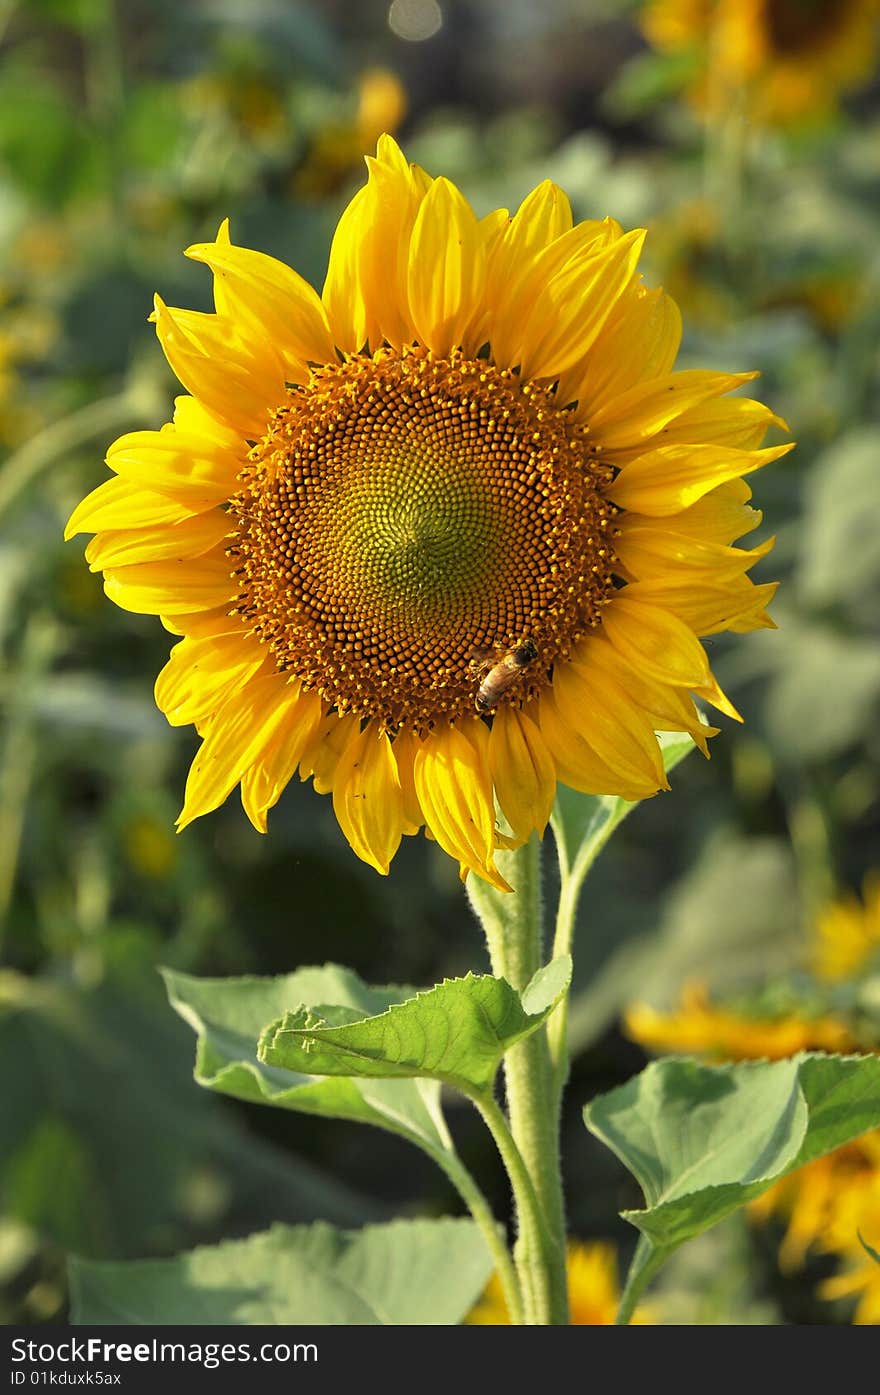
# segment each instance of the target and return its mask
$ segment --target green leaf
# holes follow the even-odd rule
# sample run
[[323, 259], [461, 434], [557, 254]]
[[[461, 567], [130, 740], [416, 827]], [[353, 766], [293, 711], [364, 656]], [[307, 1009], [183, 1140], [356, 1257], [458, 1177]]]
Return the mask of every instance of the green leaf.
[[246, 1100], [312, 1114], [374, 1124], [409, 1139], [432, 1153], [448, 1150], [448, 1140], [440, 1113], [439, 1084], [428, 1081], [372, 1081], [349, 1079], [318, 1079], [313, 1069], [294, 1071], [257, 1059], [257, 1043], [265, 1026], [298, 1005], [312, 1004], [326, 1021], [359, 1020], [414, 996], [416, 989], [402, 987], [370, 988], [349, 970], [331, 964], [273, 978], [200, 979], [165, 969], [163, 973], [171, 1005], [197, 1032], [195, 1079], [206, 1088]]
[[345, 1232], [323, 1223], [299, 1227], [273, 1226], [269, 1231], [210, 1247], [202, 1247], [172, 1259], [120, 1263], [92, 1262], [75, 1259], [71, 1262], [72, 1319], [73, 1324], [203, 1324], [451, 1325], [459, 1322], [479, 1296], [493, 1265], [478, 1229], [470, 1221], [445, 1219], [396, 1222]]
[[645, 115], [662, 102], [678, 94], [693, 78], [697, 69], [697, 63], [693, 51], [680, 54], [641, 53], [628, 61], [604, 95], [603, 104], [609, 115], [621, 121]]
[[88, 1255], [122, 1258], [190, 1243], [220, 1225], [237, 1234], [264, 1228], [275, 1219], [297, 1224], [322, 1217], [345, 1227], [380, 1218], [378, 1206], [310, 1162], [253, 1134], [227, 1102], [194, 1089], [189, 1068], [187, 1029], [171, 1015], [145, 952], [123, 959], [123, 927], [114, 926], [117, 962], [98, 985], [78, 986], [55, 973], [28, 978], [11, 970], [0, 971], [0, 1189], [6, 1214], [36, 1230], [62, 1248]]
[[262, 1063], [292, 1071], [328, 1076], [398, 1078], [425, 1077], [450, 1084], [469, 1094], [489, 1091], [504, 1053], [518, 1041], [534, 1032], [548, 1017], [570, 982], [571, 960], [563, 956], [538, 972], [521, 997], [504, 979], [468, 974], [465, 978], [448, 980], [377, 1015], [339, 1023], [328, 1008], [290, 1010], [264, 1030], [257, 1052]]
[[[551, 822], [555, 836], [563, 876], [582, 880], [596, 856], [616, 828], [638, 804], [611, 796], [596, 796], [583, 794], [559, 784]], [[695, 747], [691, 738], [684, 733], [659, 733], [658, 740], [662, 751], [664, 767], [667, 773], [680, 763]]]
[[[880, 652], [872, 633], [845, 633], [835, 625], [784, 611], [778, 615], [779, 633], [774, 635], [772, 649], [773, 677], [765, 685], [765, 720], [775, 756], [799, 768], [806, 762], [826, 760], [863, 741], [874, 729], [880, 686]], [[872, 597], [875, 593], [869, 589], [861, 594]]]
[[656, 1062], [625, 1085], [591, 1102], [584, 1111], [587, 1127], [613, 1150], [639, 1181], [647, 1204], [643, 1210], [622, 1213], [643, 1234], [628, 1279], [622, 1310], [628, 1314], [647, 1281], [676, 1248], [768, 1189], [779, 1178], [880, 1124], [880, 1056], [846, 1057], [803, 1053], [788, 1060], [709, 1067], [689, 1059], [672, 1058]]
[[880, 432], [876, 427], [862, 426], [839, 438], [814, 462], [804, 483], [804, 515], [797, 580], [806, 602], [820, 605], [847, 604], [852, 597], [872, 591], [880, 578], [880, 554], [875, 543], [880, 529], [880, 500], [876, 486], [877, 459], [880, 454]]

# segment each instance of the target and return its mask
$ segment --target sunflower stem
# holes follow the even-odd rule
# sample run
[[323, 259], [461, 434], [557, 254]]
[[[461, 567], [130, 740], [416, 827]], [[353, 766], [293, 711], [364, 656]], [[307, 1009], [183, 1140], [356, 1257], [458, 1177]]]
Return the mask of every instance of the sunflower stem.
[[[555, 836], [559, 862], [560, 886], [552, 954], [553, 959], [565, 954], [571, 954], [581, 891], [588, 874], [598, 856], [628, 811], [627, 806], [621, 802], [615, 814], [604, 822], [597, 832], [584, 840], [571, 864], [566, 853], [566, 841], [553, 817], [551, 821]], [[568, 1022], [568, 995], [566, 995], [548, 1022], [548, 1038], [554, 1085], [560, 1102], [569, 1075]]]
[[458, 1192], [483, 1235], [495, 1265], [512, 1325], [523, 1325], [525, 1319], [522, 1289], [512, 1256], [503, 1236], [503, 1230], [497, 1223], [487, 1200], [470, 1172], [453, 1150], [438, 1149], [430, 1154], [440, 1166]]
[[[480, 1106], [509, 1173], [517, 1210], [518, 1236], [514, 1254], [523, 1289], [527, 1322], [542, 1325], [568, 1324], [568, 1308], [565, 1253], [565, 1222], [559, 1139], [560, 1093], [555, 1087], [547, 1024], [505, 1053], [504, 1069], [511, 1149], [498, 1122], [508, 1125], [499, 1109], [487, 1116], [484, 1103]], [[535, 837], [516, 850], [497, 853], [499, 872], [515, 888], [513, 893], [502, 893], [472, 876], [467, 884], [470, 902], [484, 929], [493, 973], [521, 992], [543, 962], [543, 924], [539, 841]]]

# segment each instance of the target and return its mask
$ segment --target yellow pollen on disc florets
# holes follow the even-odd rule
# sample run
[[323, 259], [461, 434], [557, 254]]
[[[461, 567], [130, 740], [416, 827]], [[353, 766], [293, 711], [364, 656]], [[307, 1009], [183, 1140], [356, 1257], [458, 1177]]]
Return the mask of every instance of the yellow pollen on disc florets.
[[614, 507], [599, 493], [610, 471], [595, 459], [587, 428], [556, 407], [552, 388], [521, 382], [518, 374], [457, 355], [439, 360], [425, 350], [381, 351], [318, 370], [273, 413], [267, 435], [254, 447], [231, 508], [238, 530], [230, 547], [239, 587], [237, 609], [280, 665], [338, 710], [377, 720], [383, 730], [427, 730], [436, 722], [474, 713], [481, 672], [529, 640], [538, 656], [504, 691], [500, 701], [524, 702], [547, 685], [553, 663], [567, 655], [574, 640], [596, 625], [612, 584]]

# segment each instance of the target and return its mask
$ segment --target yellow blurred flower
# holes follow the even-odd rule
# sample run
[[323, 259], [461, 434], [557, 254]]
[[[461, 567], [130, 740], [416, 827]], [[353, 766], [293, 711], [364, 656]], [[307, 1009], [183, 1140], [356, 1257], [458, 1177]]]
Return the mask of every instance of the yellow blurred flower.
[[[613, 1325], [621, 1298], [616, 1250], [613, 1244], [602, 1241], [568, 1244], [567, 1255], [568, 1291], [572, 1325]], [[495, 1274], [490, 1281], [483, 1296], [467, 1318], [468, 1323], [474, 1325], [507, 1325], [510, 1321], [499, 1278]], [[647, 1308], [638, 1308], [630, 1322], [637, 1324], [649, 1324], [652, 1320]]]
[[373, 152], [382, 133], [394, 134], [404, 119], [408, 105], [406, 91], [399, 77], [390, 69], [373, 67], [358, 78], [354, 114], [346, 120], [329, 121], [317, 130], [309, 143], [305, 159], [294, 177], [293, 188], [298, 196], [306, 198], [323, 198], [329, 196], [353, 177], [361, 163], [362, 157]]
[[640, 18], [645, 36], [658, 51], [693, 57], [694, 76], [688, 92], [696, 107], [713, 116], [741, 107], [759, 124], [785, 124], [814, 119], [833, 111], [839, 95], [868, 81], [874, 71], [878, 0], [650, 0]]
[[165, 823], [156, 817], [146, 814], [140, 814], [128, 821], [123, 832], [123, 846], [127, 859], [138, 873], [152, 879], [161, 880], [170, 873], [177, 861], [177, 847], [175, 838]]
[[846, 1297], [858, 1297], [853, 1322], [859, 1325], [880, 1325], [880, 1263], [864, 1250], [863, 1239], [876, 1253], [880, 1253], [880, 1137], [872, 1135], [876, 1145], [873, 1169], [864, 1172], [852, 1185], [841, 1192], [823, 1237], [822, 1248], [837, 1253], [844, 1263], [841, 1271], [821, 1284], [819, 1290], [821, 1296], [830, 1300]]
[[288, 121], [283, 96], [274, 83], [263, 74], [209, 72], [187, 80], [180, 85], [180, 97], [186, 111], [198, 118], [222, 119], [229, 122], [258, 143], [267, 139], [273, 141], [287, 130]]
[[40, 417], [28, 395], [25, 369], [44, 360], [57, 340], [59, 329], [57, 318], [49, 308], [30, 300], [16, 299], [0, 282], [0, 311], [3, 323], [0, 333], [0, 442], [13, 446], [24, 440], [39, 427]]
[[626, 1034], [642, 1046], [657, 1052], [690, 1052], [707, 1055], [718, 1060], [783, 1059], [803, 1050], [846, 1052], [860, 1050], [859, 1045], [843, 1022], [829, 1016], [811, 1018], [792, 1013], [777, 1017], [749, 1016], [712, 1003], [705, 984], [693, 980], [683, 988], [679, 1010], [666, 1015], [641, 1002], [630, 1005], [623, 1016]]
[[818, 918], [814, 933], [812, 949], [812, 966], [817, 977], [831, 982], [847, 978], [860, 972], [874, 955], [880, 953], [880, 874], [872, 872], [864, 880], [862, 902], [853, 894], [834, 901]]
[[820, 1158], [783, 1178], [748, 1206], [750, 1216], [762, 1222], [774, 1216], [787, 1224], [779, 1250], [780, 1266], [787, 1271], [797, 1269], [804, 1263], [808, 1250], [814, 1247], [833, 1248], [827, 1243], [832, 1233], [842, 1233], [838, 1220], [841, 1210], [851, 1211], [851, 1200], [861, 1197], [864, 1180], [880, 1177], [880, 1135], [872, 1133]]

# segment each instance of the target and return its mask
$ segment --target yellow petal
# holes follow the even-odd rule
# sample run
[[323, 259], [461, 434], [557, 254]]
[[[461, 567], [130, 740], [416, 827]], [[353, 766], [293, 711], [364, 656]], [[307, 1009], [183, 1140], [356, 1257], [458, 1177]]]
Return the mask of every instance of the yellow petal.
[[415, 218], [424, 195], [398, 149], [399, 159], [367, 159], [369, 175], [362, 222], [363, 230], [359, 251], [359, 274], [361, 289], [368, 309], [367, 320], [377, 328], [370, 334], [371, 342], [385, 339], [397, 349], [415, 339], [408, 298], [409, 249]]
[[202, 721], [222, 706], [225, 699], [256, 675], [266, 659], [266, 650], [240, 628], [238, 632], [230, 635], [213, 635], [199, 639], [188, 637], [174, 647], [168, 661], [157, 677], [154, 693], [156, 703], [171, 725], [182, 725]]
[[616, 554], [629, 577], [637, 580], [690, 579], [697, 586], [700, 576], [717, 583], [743, 573], [771, 551], [775, 543], [773, 536], [751, 550], [739, 549], [712, 542], [705, 542], [686, 534], [671, 531], [679, 516], [658, 524], [632, 525], [633, 515], [625, 514], [614, 545]]
[[398, 732], [394, 739], [392, 747], [398, 770], [398, 776], [403, 799], [404, 835], [414, 835], [424, 825], [424, 820], [415, 790], [413, 768], [416, 751], [421, 740], [413, 733], [404, 729]]
[[158, 336], [170, 366], [183, 385], [207, 410], [251, 440], [258, 440], [266, 431], [269, 412], [285, 400], [285, 378], [280, 360], [269, 345], [242, 341], [233, 322], [217, 316], [170, 308], [156, 295], [154, 315]]
[[687, 688], [694, 688], [705, 682], [708, 675], [708, 661], [704, 650], [691, 629], [671, 613], [643, 601], [637, 584], [615, 594], [602, 613], [602, 630], [622, 658], [638, 673], [644, 672], [648, 677]]
[[521, 372], [528, 377], [557, 377], [583, 357], [597, 337], [617, 301], [633, 277], [645, 237], [645, 230], [637, 230], [620, 238], [608, 247], [574, 259], [553, 277], [538, 295], [522, 330]]
[[734, 720], [742, 722], [743, 718], [727, 696], [719, 686], [714, 676], [710, 673], [709, 681], [694, 692], [699, 696], [703, 698], [718, 710]]
[[187, 249], [186, 256], [210, 266], [223, 293], [217, 307], [230, 320], [246, 332], [268, 340], [279, 354], [293, 381], [306, 381], [307, 373], [304, 366], [310, 362], [325, 363], [336, 359], [323, 304], [314, 289], [289, 266], [264, 253], [231, 245], [228, 241], [218, 239], [215, 243], [195, 244]]
[[742, 575], [720, 585], [714, 585], [704, 582], [697, 587], [688, 582], [645, 582], [639, 584], [644, 599], [679, 616], [699, 637], [724, 631], [745, 632], [760, 628], [775, 628], [775, 624], [764, 611], [778, 588], [778, 581], [756, 585]]
[[463, 343], [467, 326], [480, 312], [486, 277], [486, 255], [477, 220], [470, 206], [455, 186], [444, 178], [435, 180], [420, 206], [414, 223], [410, 246], [408, 277], [408, 297], [413, 324], [419, 340], [439, 356], [447, 356], [454, 347]]
[[435, 729], [416, 751], [413, 774], [417, 797], [427, 826], [441, 848], [457, 861], [502, 890], [511, 890], [495, 868], [493, 858], [494, 803], [488, 769], [475, 748], [456, 726]]
[[177, 822], [178, 830], [182, 829], [195, 819], [216, 809], [224, 800], [250, 767], [257, 762], [274, 737], [292, 717], [298, 698], [298, 685], [288, 683], [282, 674], [274, 673], [253, 680], [231, 698], [208, 724], [203, 742], [189, 772], [183, 808]]
[[507, 366], [511, 352], [516, 351], [524, 310], [530, 308], [533, 292], [530, 286], [535, 259], [546, 247], [572, 228], [572, 216], [569, 202], [563, 190], [546, 179], [526, 196], [513, 218], [500, 218], [496, 229], [498, 233], [487, 247], [486, 307], [490, 317], [490, 334], [494, 361]]
[[354, 731], [360, 724], [360, 719], [349, 713], [341, 717], [334, 712], [323, 716], [300, 759], [300, 778], [302, 782], [312, 777], [316, 792], [327, 795], [332, 789], [338, 762]]
[[93, 572], [112, 566], [116, 567], [145, 562], [199, 557], [213, 548], [229, 535], [233, 521], [225, 511], [213, 510], [174, 525], [151, 528], [127, 528], [120, 530], [100, 531], [87, 546], [85, 555]]
[[583, 793], [602, 795], [614, 795], [633, 801], [657, 793], [656, 781], [646, 781], [642, 778], [634, 782], [623, 777], [619, 771], [606, 764], [560, 713], [554, 692], [551, 688], [542, 694], [538, 703], [538, 725], [556, 766], [558, 778], [564, 785]]
[[635, 385], [595, 410], [590, 418], [590, 426], [604, 453], [634, 447], [662, 431], [685, 411], [711, 398], [720, 397], [758, 376], [755, 372], [729, 374], [700, 370], [684, 370]]
[[172, 616], [160, 613], [161, 624], [172, 634], [201, 638], [211, 638], [222, 635], [246, 633], [242, 619], [232, 611], [229, 601], [224, 604], [201, 611], [179, 612]]
[[[313, 740], [322, 717], [323, 705], [315, 691], [303, 692], [299, 690], [297, 699], [282, 729], [262, 753], [258, 763], [251, 767], [242, 780], [241, 791], [242, 805], [250, 821], [259, 832], [267, 832], [267, 812], [277, 804], [283, 791], [294, 775], [303, 754]], [[298, 683], [290, 686], [300, 689]]]
[[752, 496], [751, 487], [743, 480], [738, 478], [717, 487], [687, 509], [664, 519], [660, 524], [645, 516], [630, 511], [621, 517], [621, 532], [649, 527], [655, 530], [674, 531], [677, 536], [683, 536], [726, 546], [758, 526], [762, 520], [762, 512], [748, 506], [748, 501]]
[[172, 428], [155, 431], [136, 431], [118, 438], [108, 449], [106, 463], [119, 477], [133, 485], [183, 501], [197, 511], [214, 506], [228, 499], [237, 487], [237, 476], [241, 466], [240, 458], [201, 437]]
[[165, 432], [176, 432], [197, 438], [204, 448], [207, 442], [220, 453], [233, 454], [242, 461], [246, 459], [249, 447], [235, 428], [220, 420], [192, 396], [180, 395], [174, 399], [175, 405], [172, 423], [161, 428]]
[[555, 668], [553, 679], [553, 692], [557, 708], [564, 721], [594, 750], [602, 762], [616, 772], [619, 782], [630, 788], [668, 788], [658, 744], [650, 723], [634, 706], [624, 689], [590, 660], [588, 646], [580, 664], [562, 663]]
[[534, 830], [542, 835], [549, 819], [555, 797], [556, 773], [554, 762], [538, 727], [526, 713], [508, 705], [502, 705], [495, 713], [489, 737], [488, 754], [490, 775], [502, 810], [517, 838], [524, 842]]
[[571, 662], [577, 663], [581, 655], [588, 651], [590, 663], [599, 665], [625, 690], [636, 705], [647, 716], [653, 731], [687, 732], [704, 754], [708, 756], [707, 738], [718, 733], [717, 729], [702, 722], [690, 696], [676, 687], [647, 675], [644, 669], [634, 670], [614, 648], [610, 642], [601, 636], [591, 636], [578, 644], [572, 652]]
[[672, 371], [681, 340], [681, 316], [675, 303], [662, 289], [648, 290], [634, 277], [620, 297], [588, 352], [561, 377], [557, 397], [562, 404], [577, 401], [577, 418], [587, 421], [607, 403], [641, 382], [658, 378]]
[[342, 753], [336, 768], [333, 787], [333, 808], [340, 826], [356, 855], [384, 875], [388, 874], [390, 864], [401, 842], [404, 820], [403, 798], [397, 765], [387, 733], [378, 734], [374, 724], [369, 724], [363, 731], [355, 730]]
[[212, 508], [213, 504], [208, 506], [187, 504], [162, 494], [130, 485], [125, 479], [113, 478], [107, 480], [90, 492], [73, 511], [65, 528], [65, 539], [69, 539], [78, 533], [121, 529], [156, 528], [162, 526], [172, 526], [196, 515], [204, 508]]
[[658, 447], [624, 464], [607, 491], [614, 502], [625, 508], [654, 517], [674, 514], [692, 505], [712, 489], [728, 480], [748, 474], [785, 455], [795, 447], [793, 442], [776, 447], [750, 451], [711, 445], [676, 446]]
[[359, 352], [369, 340], [378, 341], [378, 331], [375, 321], [369, 321], [360, 276], [360, 246], [368, 225], [367, 213], [369, 196], [366, 186], [356, 193], [342, 214], [332, 240], [327, 273], [322, 292], [322, 298], [334, 344], [346, 352]]
[[501, 367], [512, 367], [520, 362], [523, 351], [523, 329], [539, 297], [557, 274], [587, 256], [611, 245], [620, 235], [620, 228], [611, 220], [591, 220], [565, 227], [570, 211], [557, 196], [554, 186], [548, 182], [532, 192], [492, 248], [487, 273], [486, 305], [490, 313], [491, 358]]
[[[662, 445], [714, 444], [751, 450], [761, 445], [768, 430], [772, 425], [788, 431], [786, 421], [756, 399], [741, 397], [706, 400], [684, 411], [662, 429]], [[615, 445], [615, 461], [623, 453], [641, 453], [643, 446], [639, 440], [630, 446]]]
[[171, 616], [225, 605], [227, 609], [231, 608], [236, 594], [236, 586], [231, 574], [232, 564], [223, 551], [195, 560], [153, 562], [108, 569], [104, 576], [104, 589], [109, 598], [122, 608], [139, 614], [166, 614]]

